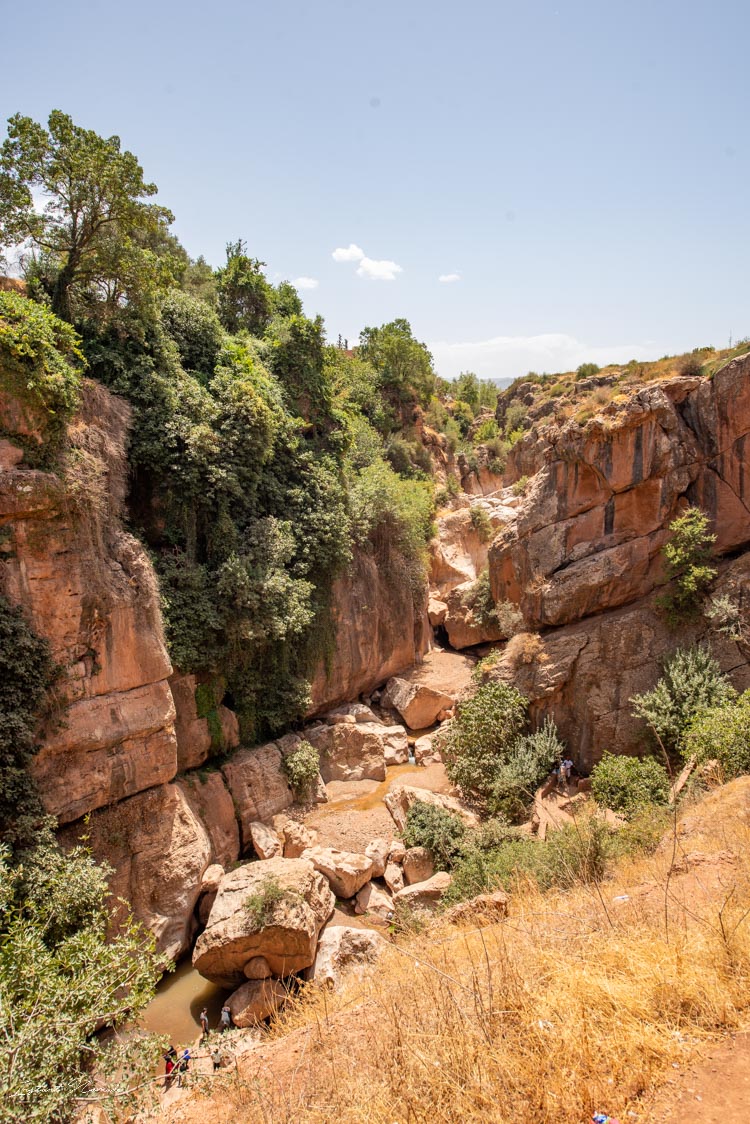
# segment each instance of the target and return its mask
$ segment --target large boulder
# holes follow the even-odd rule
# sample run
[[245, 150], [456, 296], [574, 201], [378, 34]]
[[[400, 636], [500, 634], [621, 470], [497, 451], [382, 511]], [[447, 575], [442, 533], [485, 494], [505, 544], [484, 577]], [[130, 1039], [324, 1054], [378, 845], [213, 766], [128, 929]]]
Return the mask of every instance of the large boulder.
[[435, 872], [435, 867], [430, 851], [424, 847], [418, 846], [407, 849], [403, 863], [403, 875], [407, 885], [423, 882], [431, 878]]
[[380, 935], [372, 930], [345, 926], [329, 926], [322, 933], [313, 966], [308, 972], [308, 979], [334, 987], [338, 986], [344, 976], [353, 970], [360, 972], [366, 967], [375, 963], [385, 948], [385, 944]]
[[427, 880], [407, 886], [394, 895], [394, 902], [405, 904], [413, 908], [422, 909], [433, 909], [443, 897], [450, 885], [452, 880], [451, 875], [446, 872], [438, 872]]
[[[274, 976], [285, 977], [313, 964], [319, 931], [333, 911], [335, 899], [325, 878], [305, 859], [274, 858], [240, 866], [223, 877], [205, 930], [198, 939], [193, 954], [193, 965], [201, 975], [222, 987], [238, 987], [245, 979], [245, 966], [255, 957], [263, 956]], [[268, 916], [259, 924], [247, 907], [248, 899], [262, 897], [270, 887], [278, 887], [282, 892], [280, 898], [268, 906]]]
[[393, 861], [389, 861], [386, 866], [383, 877], [386, 885], [390, 892], [393, 894], [404, 888], [404, 877], [402, 867]]
[[399, 712], [409, 728], [413, 730], [425, 729], [441, 719], [442, 712], [451, 709], [470, 689], [471, 677], [475, 664], [474, 660], [457, 652], [436, 648], [426, 655], [420, 664], [389, 680], [381, 700], [381, 704]]
[[370, 724], [370, 728], [380, 737], [382, 743], [385, 762], [387, 766], [407, 764], [409, 760], [409, 747], [407, 731], [403, 726], [396, 724], [390, 726], [379, 724]]
[[337, 898], [346, 899], [354, 897], [358, 890], [373, 876], [373, 859], [366, 855], [317, 846], [313, 846], [303, 852], [302, 858], [310, 861], [318, 872], [325, 876]]
[[429, 765], [442, 762], [442, 756], [437, 746], [433, 735], [429, 734], [415, 739], [414, 744], [414, 756], [416, 764], [425, 767]]
[[342, 722], [334, 725], [321, 724], [306, 730], [306, 737], [320, 753], [320, 771], [325, 782], [340, 780], [349, 781], [366, 779], [385, 780], [386, 768], [383, 739], [370, 722], [361, 724]]
[[388, 681], [382, 703], [391, 707], [397, 711], [410, 729], [422, 729], [433, 725], [441, 711], [452, 706], [454, 700], [444, 692], [428, 685], [398, 677], [393, 677]]
[[282, 841], [283, 847], [283, 854], [285, 858], [299, 858], [306, 849], [315, 845], [318, 836], [315, 830], [296, 820], [282, 813], [273, 819], [273, 828]]
[[392, 897], [382, 888], [372, 881], [366, 884], [358, 893], [355, 900], [355, 914], [359, 915], [368, 913], [373, 914], [388, 922], [392, 921], [394, 914], [394, 905]]
[[386, 867], [391, 848], [391, 840], [387, 840], [383, 838], [376, 838], [371, 841], [365, 849], [365, 855], [373, 862], [372, 877], [377, 878], [382, 877]]
[[476, 827], [479, 823], [478, 817], [455, 798], [444, 794], [432, 792], [426, 789], [396, 783], [389, 791], [384, 798], [384, 802], [400, 832], [405, 831], [408, 811], [415, 802], [422, 802], [437, 806], [460, 816], [468, 827]]
[[255, 821], [250, 824], [250, 831], [253, 848], [260, 859], [270, 859], [283, 854], [283, 843], [276, 831], [261, 822]]
[[270, 822], [274, 816], [292, 804], [294, 798], [281, 767], [282, 754], [277, 744], [272, 742], [253, 749], [242, 749], [233, 754], [222, 770], [239, 818], [243, 849], [247, 850], [252, 844], [251, 824], [258, 821]]
[[246, 1028], [254, 1025], [275, 1014], [283, 1004], [287, 996], [287, 989], [282, 981], [274, 979], [249, 980], [234, 991], [227, 1001], [234, 1026], [241, 1028]]

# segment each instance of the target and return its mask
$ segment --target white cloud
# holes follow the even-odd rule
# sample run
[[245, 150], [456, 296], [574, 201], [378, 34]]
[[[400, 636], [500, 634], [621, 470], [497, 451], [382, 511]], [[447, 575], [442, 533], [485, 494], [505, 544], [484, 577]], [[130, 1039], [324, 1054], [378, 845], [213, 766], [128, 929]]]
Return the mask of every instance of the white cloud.
[[361, 277], [373, 280], [392, 281], [396, 279], [397, 275], [403, 271], [401, 266], [390, 260], [376, 260], [368, 258], [360, 247], [353, 243], [346, 247], [337, 247], [332, 254], [333, 259], [338, 262], [358, 262], [357, 275]]
[[529, 370], [552, 373], [574, 369], [584, 362], [595, 362], [602, 366], [608, 363], [625, 363], [632, 359], [643, 360], [654, 358], [658, 345], [649, 342], [628, 344], [590, 345], [564, 333], [546, 333], [533, 336], [499, 336], [484, 340], [464, 342], [437, 341], [427, 344], [433, 356], [438, 373], [445, 377], [454, 377], [463, 370], [470, 370], [485, 378], [510, 378], [525, 374]]
[[293, 280], [292, 285], [299, 290], [313, 290], [318, 288], [319, 284], [318, 279], [306, 276], [302, 276]]
[[461, 275], [458, 273], [450, 273], [446, 274], [443, 274], [438, 277], [438, 281], [442, 283], [451, 283], [456, 282], [461, 280]]
[[397, 274], [402, 273], [402, 267], [390, 260], [373, 260], [365, 256], [361, 260], [357, 273], [359, 277], [366, 277], [373, 280], [392, 281], [396, 279]]
[[338, 262], [354, 262], [363, 260], [365, 257], [364, 251], [353, 242], [346, 248], [336, 248], [332, 254], [333, 259]]

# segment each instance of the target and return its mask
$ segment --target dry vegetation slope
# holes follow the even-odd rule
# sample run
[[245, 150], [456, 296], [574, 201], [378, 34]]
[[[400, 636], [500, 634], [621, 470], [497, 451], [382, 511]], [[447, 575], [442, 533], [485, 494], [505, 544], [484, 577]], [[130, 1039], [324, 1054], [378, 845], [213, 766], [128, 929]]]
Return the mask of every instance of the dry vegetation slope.
[[625, 1120], [652, 1120], [649, 1106], [655, 1090], [720, 1038], [743, 1026], [750, 1015], [750, 778], [740, 778], [688, 810], [654, 855], [624, 862], [603, 885], [541, 895], [529, 886], [518, 886], [507, 921], [482, 929], [431, 928], [404, 938], [389, 949], [378, 970], [336, 996], [312, 990], [264, 1042], [238, 1058], [237, 1073], [218, 1079], [165, 1112], [172, 1122], [227, 1121], [365, 1122], [544, 1121], [577, 1124], [601, 1108]]

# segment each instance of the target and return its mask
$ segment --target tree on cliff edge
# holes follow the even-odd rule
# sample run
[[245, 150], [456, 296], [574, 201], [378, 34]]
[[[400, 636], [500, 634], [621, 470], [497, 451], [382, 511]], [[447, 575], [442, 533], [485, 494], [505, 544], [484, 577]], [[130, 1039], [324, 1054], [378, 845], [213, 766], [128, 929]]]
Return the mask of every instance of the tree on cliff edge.
[[0, 150], [0, 247], [25, 246], [31, 249], [50, 292], [53, 311], [65, 320], [92, 313], [111, 317], [119, 308], [138, 301], [154, 291], [165, 268], [169, 272], [169, 254], [164, 252], [169, 240], [167, 229], [174, 216], [164, 207], [144, 201], [158, 192], [155, 185], [144, 181], [142, 169], [133, 153], [122, 151], [118, 136], [103, 138], [74, 124], [69, 116], [55, 109], [49, 116], [48, 130], [30, 118], [17, 114], [9, 119], [8, 135]]

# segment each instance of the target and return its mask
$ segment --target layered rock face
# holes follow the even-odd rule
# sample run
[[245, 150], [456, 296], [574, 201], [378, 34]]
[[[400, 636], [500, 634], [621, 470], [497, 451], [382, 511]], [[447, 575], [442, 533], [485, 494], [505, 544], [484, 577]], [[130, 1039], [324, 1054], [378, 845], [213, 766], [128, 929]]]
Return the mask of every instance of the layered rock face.
[[745, 456], [745, 443], [750, 424], [750, 357], [730, 361], [713, 379], [681, 377], [646, 386], [624, 403], [613, 403], [583, 427], [573, 423], [547, 426], [519, 441], [512, 454], [511, 474], [532, 476], [520, 507], [492, 543], [489, 553], [492, 594], [497, 603], [508, 600], [520, 606], [528, 627], [537, 628], [562, 625], [633, 601], [651, 592], [662, 574], [660, 552], [668, 534], [668, 525], [688, 503], [698, 505], [708, 513], [717, 536], [716, 550], [720, 554], [746, 547], [750, 541], [750, 464]]
[[330, 660], [322, 660], [311, 686], [312, 704], [309, 712], [311, 716], [373, 690], [392, 675], [419, 662], [430, 646], [432, 634], [427, 615], [427, 590], [420, 605], [415, 606], [408, 575], [397, 573], [398, 559], [395, 555], [385, 563], [357, 549], [348, 573], [339, 578], [334, 585], [332, 603], [335, 639]]
[[[548, 715], [554, 719], [561, 735], [574, 752], [576, 766], [587, 773], [605, 752], [638, 754], [644, 749], [644, 724], [633, 716], [631, 696], [650, 690], [660, 678], [664, 660], [680, 645], [685, 647], [708, 640], [709, 624], [703, 616], [682, 625], [678, 633], [669, 628], [655, 603], [656, 593], [635, 603], [540, 635], [523, 632], [512, 639], [489, 675], [514, 684], [530, 701], [532, 722], [536, 727]], [[714, 630], [710, 637], [711, 652], [739, 691], [750, 688], [750, 652], [748, 646]], [[715, 596], [729, 598], [739, 609], [743, 621], [750, 617], [750, 553], [722, 566], [715, 588]]]
[[6, 433], [0, 478], [0, 587], [10, 601], [22, 606], [34, 630], [47, 639], [63, 673], [56, 689], [56, 714], [41, 735], [42, 748], [34, 760], [33, 771], [47, 810], [66, 823], [88, 812], [172, 779], [177, 769], [174, 704], [167, 680], [172, 670], [163, 639], [157, 588], [150, 562], [138, 542], [124, 531], [118, 518], [124, 497], [127, 468], [125, 446], [130, 416], [129, 406], [96, 384], [85, 383], [80, 410], [69, 428], [71, 443], [64, 476], [24, 468], [24, 450], [40, 444], [33, 417], [7, 394], [0, 395], [0, 424]]

